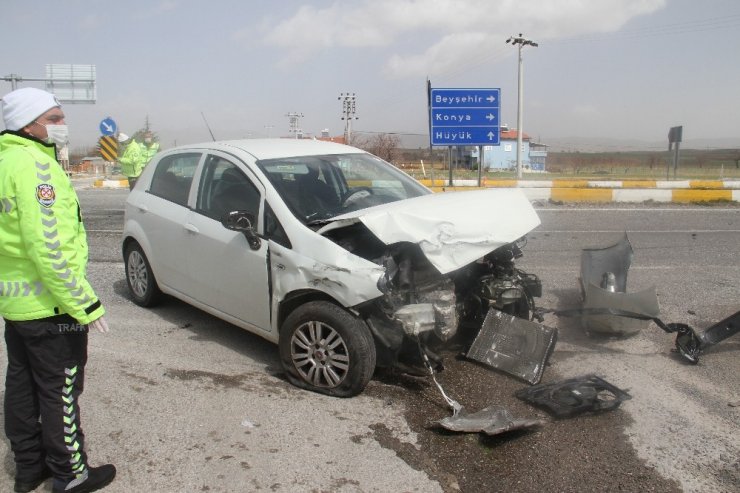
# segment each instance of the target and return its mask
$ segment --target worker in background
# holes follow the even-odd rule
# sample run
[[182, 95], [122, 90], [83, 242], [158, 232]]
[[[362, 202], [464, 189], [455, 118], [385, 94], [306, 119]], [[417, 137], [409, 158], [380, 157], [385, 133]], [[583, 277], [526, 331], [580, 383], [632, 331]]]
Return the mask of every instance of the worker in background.
[[118, 133], [118, 140], [123, 149], [118, 161], [120, 165], [122, 174], [127, 177], [130, 190], [132, 190], [143, 169], [144, 155], [142, 147], [136, 140], [131, 138], [126, 133]]
[[143, 155], [143, 162], [142, 169], [150, 162], [153, 157], [159, 150], [159, 142], [155, 141], [154, 137], [152, 132], [147, 130], [144, 134], [143, 139], [143, 143], [141, 147]]
[[80, 419], [79, 398], [83, 388], [89, 330], [108, 331], [104, 308], [86, 277], [88, 249], [78, 198], [70, 180], [56, 158], [57, 147], [67, 144], [68, 132], [64, 113], [55, 95], [29, 86], [4, 95], [0, 104], [6, 130], [0, 133], [0, 199], [5, 206], [0, 215], [0, 314], [4, 318], [8, 365], [6, 375], [4, 402], [4, 427], [15, 461], [15, 492], [31, 492], [47, 479], [53, 477], [52, 493], [71, 493], [92, 492], [104, 487], [114, 479], [117, 470], [111, 464], [89, 467]]

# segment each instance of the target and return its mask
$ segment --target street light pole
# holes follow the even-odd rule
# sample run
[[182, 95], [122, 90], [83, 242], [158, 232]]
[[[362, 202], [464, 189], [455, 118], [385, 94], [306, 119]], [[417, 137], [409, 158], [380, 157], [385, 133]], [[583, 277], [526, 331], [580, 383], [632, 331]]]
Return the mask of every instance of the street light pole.
[[505, 42], [514, 45], [518, 45], [518, 98], [517, 121], [517, 141], [516, 158], [517, 162], [516, 167], [517, 179], [522, 179], [522, 168], [521, 157], [522, 147], [523, 125], [523, 67], [522, 48], [526, 45], [537, 47], [538, 43], [522, 37], [522, 33], [517, 37], [512, 36]]

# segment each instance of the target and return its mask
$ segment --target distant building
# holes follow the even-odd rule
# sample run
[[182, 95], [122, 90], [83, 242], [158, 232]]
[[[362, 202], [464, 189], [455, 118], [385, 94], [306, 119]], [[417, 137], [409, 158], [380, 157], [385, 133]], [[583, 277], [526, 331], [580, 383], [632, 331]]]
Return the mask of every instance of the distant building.
[[317, 140], [336, 143], [342, 144], [346, 144], [344, 136], [331, 136], [328, 129], [323, 129], [318, 136], [307, 132], [299, 131], [295, 136], [285, 137], [281, 138], [300, 139], [313, 140]]
[[529, 159], [532, 172], [533, 171], [540, 171], [544, 172], [546, 169], [547, 145], [539, 143], [534, 143], [530, 142], [529, 151]]
[[[508, 170], [515, 169], [517, 160], [516, 151], [518, 132], [516, 129], [512, 129], [502, 126], [500, 133], [500, 146], [483, 146], [483, 169], [495, 171]], [[522, 135], [522, 144], [521, 161], [523, 170], [540, 171], [546, 171], [547, 145], [531, 142], [531, 137], [524, 132]]]
[[88, 156], [80, 159], [76, 166], [73, 167], [74, 171], [81, 173], [100, 173], [104, 168], [105, 162], [102, 157], [96, 156]]
[[344, 136], [330, 136], [326, 130], [326, 132], [322, 132], [322, 133], [321, 137], [316, 138], [316, 140], [324, 141], [342, 144], [346, 144]]

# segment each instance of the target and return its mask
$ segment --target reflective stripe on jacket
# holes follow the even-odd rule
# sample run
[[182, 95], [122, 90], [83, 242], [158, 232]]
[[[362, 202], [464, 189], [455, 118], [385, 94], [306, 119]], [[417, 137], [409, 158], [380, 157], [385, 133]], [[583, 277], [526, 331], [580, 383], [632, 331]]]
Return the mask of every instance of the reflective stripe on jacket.
[[34, 320], [64, 313], [69, 314], [83, 325], [104, 315], [104, 309], [86, 278], [88, 248], [77, 195], [67, 175], [55, 158], [55, 147], [16, 132], [6, 130], [0, 133], [0, 315], [14, 321]]

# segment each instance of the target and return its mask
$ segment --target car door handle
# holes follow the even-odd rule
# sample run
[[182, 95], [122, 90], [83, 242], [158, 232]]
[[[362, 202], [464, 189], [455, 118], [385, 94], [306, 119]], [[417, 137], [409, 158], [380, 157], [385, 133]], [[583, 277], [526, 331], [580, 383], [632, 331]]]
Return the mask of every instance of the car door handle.
[[149, 210], [147, 206], [143, 205], [138, 205], [137, 207], [140, 212], [145, 213], [149, 212]]
[[199, 232], [198, 228], [194, 226], [194, 225], [190, 223], [186, 223], [184, 226], [184, 229], [191, 233], [198, 234]]

